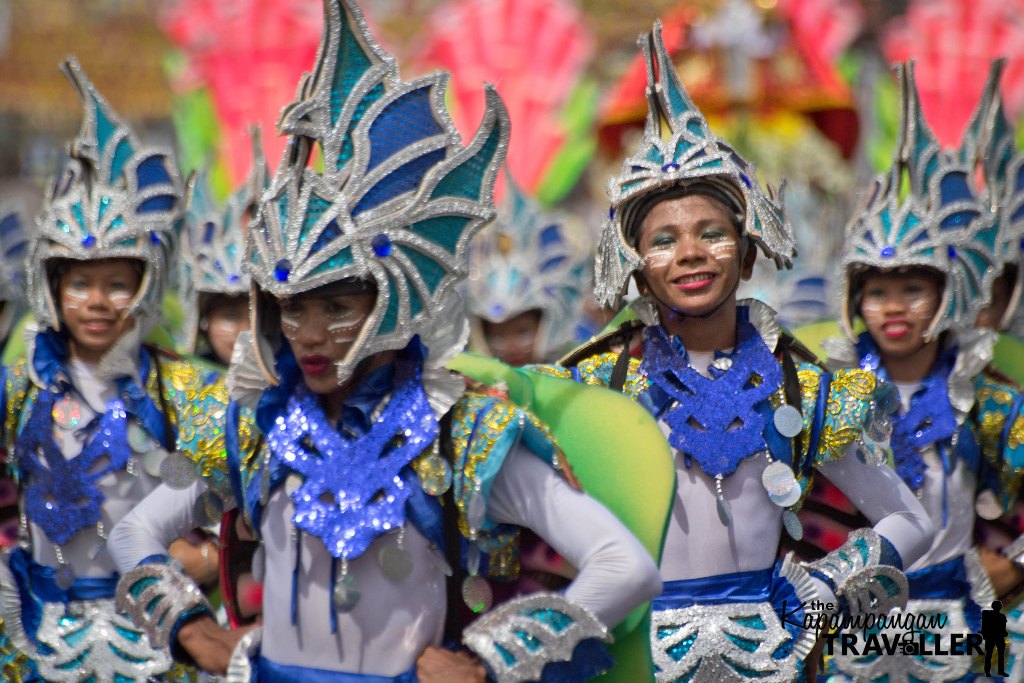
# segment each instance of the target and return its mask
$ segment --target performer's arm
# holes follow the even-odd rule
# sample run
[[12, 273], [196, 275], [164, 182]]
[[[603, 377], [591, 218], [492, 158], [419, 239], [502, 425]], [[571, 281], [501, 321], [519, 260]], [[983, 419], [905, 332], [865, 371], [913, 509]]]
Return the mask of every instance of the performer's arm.
[[599, 502], [570, 486], [556, 471], [524, 448], [518, 446], [506, 459], [495, 481], [488, 507], [488, 517], [496, 522], [514, 524], [532, 529], [580, 572], [565, 592], [568, 599], [588, 609], [609, 628], [613, 628], [636, 607], [661, 593], [662, 583], [657, 567], [648, 552], [611, 512]]

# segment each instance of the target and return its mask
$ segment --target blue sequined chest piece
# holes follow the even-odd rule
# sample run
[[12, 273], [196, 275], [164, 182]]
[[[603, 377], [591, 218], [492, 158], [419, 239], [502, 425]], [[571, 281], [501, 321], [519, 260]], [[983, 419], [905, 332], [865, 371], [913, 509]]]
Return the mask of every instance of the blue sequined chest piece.
[[19, 437], [16, 450], [20, 467], [27, 475], [26, 512], [30, 520], [42, 529], [50, 541], [58, 545], [66, 544], [82, 529], [95, 525], [102, 520], [101, 508], [105, 498], [97, 483], [107, 474], [124, 469], [131, 455], [127, 434], [127, 413], [121, 399], [111, 401], [80, 454], [70, 459], [65, 458], [53, 435], [53, 409], [55, 394], [49, 391], [40, 391], [29, 419]]
[[359, 557], [376, 538], [404, 525], [406, 520], [405, 505], [412, 493], [410, 486], [402, 477], [402, 471], [437, 438], [439, 428], [422, 386], [419, 364], [403, 363], [396, 368], [395, 388], [384, 410], [364, 435], [350, 439], [339, 433], [324, 414], [318, 398], [300, 383], [288, 400], [286, 410], [276, 420], [265, 440], [275, 463], [301, 476], [303, 483], [290, 494], [295, 508], [293, 522], [297, 528], [319, 538], [334, 558], [354, 559]]
[[669, 441], [674, 448], [695, 460], [706, 474], [717, 477], [731, 475], [742, 460], [767, 449], [764, 433], [766, 418], [757, 408], [781, 387], [782, 375], [779, 364], [751, 323], [741, 319], [737, 326], [737, 345], [728, 370], [711, 367], [712, 378], [705, 377], [688, 365], [685, 354], [676, 349], [661, 326], [650, 326], [645, 329], [642, 370], [651, 381], [653, 392], [665, 394], [669, 407], [661, 417], [671, 430]]

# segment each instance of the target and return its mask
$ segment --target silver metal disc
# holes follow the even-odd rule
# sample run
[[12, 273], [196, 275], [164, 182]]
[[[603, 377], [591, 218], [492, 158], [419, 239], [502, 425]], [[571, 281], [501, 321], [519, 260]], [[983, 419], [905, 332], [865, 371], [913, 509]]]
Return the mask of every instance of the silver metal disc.
[[797, 514], [788, 509], [783, 511], [782, 519], [784, 527], [789, 536], [799, 542], [803, 537], [803, 528], [801, 523]]
[[303, 482], [302, 477], [296, 473], [288, 474], [284, 484], [285, 492], [290, 495], [300, 488]]
[[72, 566], [68, 564], [60, 564], [56, 569], [54, 575], [54, 580], [57, 586], [63, 590], [67, 590], [71, 588], [75, 580], [75, 573]]
[[477, 491], [471, 494], [467, 507], [467, 521], [471, 529], [476, 530], [480, 529], [485, 519], [486, 511], [486, 503], [483, 495]]
[[478, 614], [489, 610], [493, 604], [493, 593], [490, 586], [486, 580], [479, 576], [468, 576], [464, 581], [462, 587], [462, 596], [465, 603], [473, 612]]
[[134, 452], [142, 454], [147, 453], [154, 448], [155, 442], [149, 434], [138, 420], [132, 420], [128, 426], [127, 431], [129, 445]]
[[142, 456], [142, 466], [145, 472], [151, 476], [156, 477], [160, 476], [161, 465], [168, 455], [167, 451], [158, 446]]
[[342, 613], [348, 613], [355, 609], [361, 598], [361, 593], [356, 580], [352, 575], [347, 574], [338, 578], [334, 585], [332, 593], [333, 602], [335, 610]]
[[173, 489], [181, 490], [190, 486], [198, 477], [194, 463], [185, 456], [179, 453], [171, 453], [164, 458], [160, 466], [159, 475], [163, 482]]
[[800, 434], [803, 429], [803, 417], [798, 409], [790, 405], [786, 404], [776, 409], [773, 416], [773, 422], [778, 432], [783, 436], [787, 438], [793, 438]]
[[977, 514], [984, 519], [989, 520], [998, 519], [1002, 514], [1002, 507], [995, 493], [990, 489], [985, 489], [976, 498], [975, 506]]
[[787, 495], [797, 481], [790, 466], [785, 463], [778, 461], [774, 461], [765, 468], [762, 473], [762, 484], [764, 488], [770, 496], [783, 496]]
[[55, 402], [52, 409], [52, 417], [55, 425], [64, 430], [70, 430], [77, 429], [82, 424], [82, 404], [76, 397], [65, 396]]
[[728, 504], [723, 497], [717, 497], [717, 512], [720, 520], [724, 526], [731, 526], [732, 522], [731, 512]]
[[802, 490], [798, 482], [794, 481], [790, 489], [785, 493], [774, 495], [769, 493], [769, 499], [776, 505], [780, 507], [789, 507], [795, 504], [799, 501], [802, 494]]
[[413, 572], [413, 561], [410, 553], [396, 544], [389, 543], [378, 552], [378, 563], [384, 576], [395, 583], [403, 581]]
[[204, 527], [212, 526], [220, 523], [224, 510], [224, 504], [222, 499], [217, 493], [207, 490], [198, 496], [194, 506], [194, 520], [197, 526]]
[[418, 472], [421, 486], [427, 494], [435, 497], [443, 495], [452, 486], [452, 470], [445, 459], [436, 454], [431, 454], [421, 463]]

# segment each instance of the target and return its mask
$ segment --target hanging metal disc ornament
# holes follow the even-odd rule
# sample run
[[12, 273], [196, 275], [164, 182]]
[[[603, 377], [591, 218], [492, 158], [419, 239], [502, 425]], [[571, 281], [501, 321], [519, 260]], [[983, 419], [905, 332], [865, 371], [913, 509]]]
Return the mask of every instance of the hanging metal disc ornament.
[[880, 411], [876, 411], [867, 427], [867, 435], [872, 441], [879, 442], [884, 442], [889, 440], [893, 430], [893, 425], [890, 417]]
[[64, 430], [73, 430], [81, 426], [82, 418], [82, 403], [76, 398], [69, 396], [65, 396], [55, 402], [52, 409], [52, 418], [55, 425]]
[[799, 541], [803, 539], [803, 528], [798, 515], [791, 510], [783, 510], [782, 520], [785, 530], [792, 539]]
[[477, 530], [481, 528], [485, 519], [486, 513], [486, 502], [483, 495], [478, 491], [474, 491], [471, 495], [467, 507], [467, 523], [472, 530]]
[[413, 571], [413, 562], [411, 554], [399, 545], [390, 543], [381, 548], [378, 554], [378, 563], [384, 576], [395, 583], [406, 580]]
[[[780, 461], [773, 461], [762, 471], [762, 484], [772, 501], [780, 505], [779, 500], [785, 500], [791, 497], [795, 486], [797, 490], [797, 494], [799, 498], [799, 486], [790, 466]], [[787, 503], [782, 506], [787, 506], [793, 503]]]
[[259, 474], [260, 478], [259, 491], [259, 500], [260, 504], [265, 506], [269, 501], [271, 489], [270, 482], [270, 472], [265, 470]]
[[779, 433], [784, 437], [789, 438], [793, 438], [799, 435], [803, 429], [803, 417], [799, 410], [793, 406], [785, 404], [774, 411], [773, 418], [774, 425]]
[[898, 389], [894, 383], [882, 381], [878, 383], [875, 394], [876, 406], [881, 413], [887, 415], [892, 415], [896, 413], [900, 406], [900, 397]]
[[493, 604], [493, 592], [488, 582], [480, 576], [467, 576], [462, 585], [462, 595], [464, 602], [470, 610], [477, 614], [488, 611]]
[[447, 560], [439, 547], [432, 544], [428, 554], [428, 558], [431, 563], [436, 569], [447, 577], [451, 577], [453, 575], [453, 571]]
[[217, 493], [208, 490], [199, 495], [194, 506], [194, 520], [197, 526], [204, 527], [216, 525], [221, 521], [224, 510], [224, 503], [221, 497]]
[[96, 561], [99, 556], [106, 550], [106, 540], [101, 538], [97, 544], [91, 548], [88, 552], [88, 556], [91, 561]]
[[176, 452], [167, 455], [160, 464], [159, 475], [161, 480], [171, 488], [181, 490], [189, 487], [198, 478], [198, 474], [192, 461], [182, 454]]
[[59, 564], [54, 573], [54, 580], [57, 586], [63, 590], [69, 590], [75, 582], [75, 573], [72, 566], [68, 564]]
[[728, 503], [723, 497], [719, 496], [717, 499], [717, 512], [721, 523], [725, 526], [731, 526], [732, 522], [732, 518]]
[[133, 419], [128, 426], [127, 431], [129, 445], [134, 452], [142, 454], [150, 452], [155, 447], [155, 442], [139, 421]]
[[332, 592], [332, 599], [335, 610], [341, 613], [348, 613], [355, 609], [361, 598], [361, 593], [356, 580], [351, 574], [344, 574], [335, 581]]
[[417, 470], [422, 489], [430, 496], [441, 496], [450, 489], [453, 479], [452, 471], [447, 461], [438, 453], [434, 451], [420, 462]]
[[1003, 511], [1002, 507], [995, 493], [990, 489], [986, 489], [977, 496], [975, 504], [976, 511], [979, 516], [986, 520], [992, 520], [997, 519], [1002, 515]]

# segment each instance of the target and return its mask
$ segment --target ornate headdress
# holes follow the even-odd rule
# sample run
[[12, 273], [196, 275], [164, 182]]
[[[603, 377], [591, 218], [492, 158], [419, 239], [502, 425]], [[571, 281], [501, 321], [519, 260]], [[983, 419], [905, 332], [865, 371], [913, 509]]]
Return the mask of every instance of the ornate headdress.
[[[467, 274], [467, 253], [472, 235], [494, 216], [493, 184], [507, 147], [508, 119], [497, 93], [486, 88], [487, 107], [479, 131], [464, 149], [443, 103], [447, 75], [438, 73], [407, 82], [400, 80], [394, 59], [376, 44], [357, 6], [350, 0], [325, 0], [325, 28], [314, 73], [304, 76], [296, 101], [283, 110], [278, 131], [293, 136], [247, 236], [247, 267], [257, 288], [276, 297], [288, 297], [349, 278], [371, 281], [377, 288], [376, 305], [337, 372], [343, 382], [360, 360], [378, 352], [402, 348], [461, 307], [453, 287]], [[273, 357], [277, 340], [272, 330], [260, 329], [267, 302], [257, 293], [254, 299], [253, 335], [262, 367], [269, 380], [276, 381]], [[307, 166], [313, 145], [319, 143], [325, 169], [320, 173]]]
[[742, 210], [743, 231], [780, 267], [789, 267], [795, 254], [794, 238], [783, 208], [782, 187], [777, 196], [769, 186], [767, 193], [758, 183], [753, 166], [740, 157], [730, 146], [712, 134], [706, 121], [683, 87], [662, 39], [661, 24], [657, 21], [650, 35], [641, 37], [639, 44], [647, 65], [647, 96], [649, 108], [640, 149], [624, 161], [621, 174], [609, 183], [611, 206], [608, 217], [603, 224], [596, 264], [595, 293], [600, 303], [609, 307], [617, 302], [631, 273], [641, 269], [643, 262], [625, 231], [634, 230], [636, 200], [672, 187], [702, 182], [714, 184]]
[[183, 241], [180, 262], [182, 299], [185, 315], [185, 332], [184, 349], [190, 353], [196, 352], [204, 295], [240, 296], [250, 294], [251, 278], [243, 269], [246, 225], [254, 214], [256, 205], [267, 184], [267, 170], [259, 140], [259, 131], [254, 129], [252, 163], [248, 177], [243, 185], [230, 195], [223, 206], [217, 206], [212, 197], [205, 173], [194, 176], [189, 180], [187, 196], [187, 230]]
[[1005, 114], [999, 84], [1006, 60], [1000, 59], [992, 62], [989, 76], [980, 102], [971, 120], [961, 150], [964, 161], [971, 169], [981, 162], [986, 182], [984, 198], [995, 215], [998, 227], [995, 249], [998, 267], [1016, 266], [1016, 273], [1008, 306], [1000, 323], [1000, 330], [1009, 328], [1017, 311], [1024, 285], [1024, 153], [1017, 152], [1015, 130]]
[[[990, 287], [996, 275], [995, 243], [998, 229], [993, 215], [983, 203], [973, 180], [974, 167], [964, 162], [960, 155], [941, 148], [923, 115], [914, 82], [912, 63], [896, 67], [903, 97], [901, 131], [893, 164], [888, 173], [877, 178], [869, 189], [865, 200], [847, 227], [843, 252], [843, 280], [839, 291], [841, 316], [847, 333], [852, 339], [856, 303], [851, 288], [851, 271], [859, 267], [890, 269], [917, 266], [931, 269], [946, 277], [940, 308], [926, 333], [931, 338], [948, 329], [972, 326], [978, 313], [990, 300]], [[901, 190], [904, 174], [910, 179], [905, 195]]]
[[0, 300], [2, 307], [0, 314], [0, 341], [6, 339], [16, 314], [25, 300], [25, 267], [27, 251], [27, 239], [23, 227], [21, 213], [0, 205]]
[[85, 76], [75, 59], [64, 61], [61, 68], [77, 90], [84, 107], [84, 118], [78, 135], [69, 145], [69, 158], [56, 182], [49, 188], [44, 201], [44, 208], [31, 239], [27, 273], [29, 298], [33, 314], [40, 327], [60, 328], [59, 311], [49, 281], [49, 264], [56, 259], [89, 260], [124, 258], [139, 260], [145, 265], [139, 289], [127, 313], [135, 317], [138, 329], [143, 333], [159, 321], [165, 274], [166, 252], [181, 212], [181, 186], [177, 170], [169, 151], [143, 147], [127, 124], [120, 119]]
[[470, 256], [471, 274], [466, 286], [468, 309], [475, 319], [473, 334], [479, 344], [483, 335], [479, 321], [503, 322], [531, 310], [540, 311], [541, 319], [535, 351], [542, 359], [572, 342], [583, 292], [585, 264], [576, 258], [565, 234], [564, 216], [543, 213], [541, 207], [515, 184], [510, 174], [506, 173], [505, 195], [496, 218], [474, 241]]

